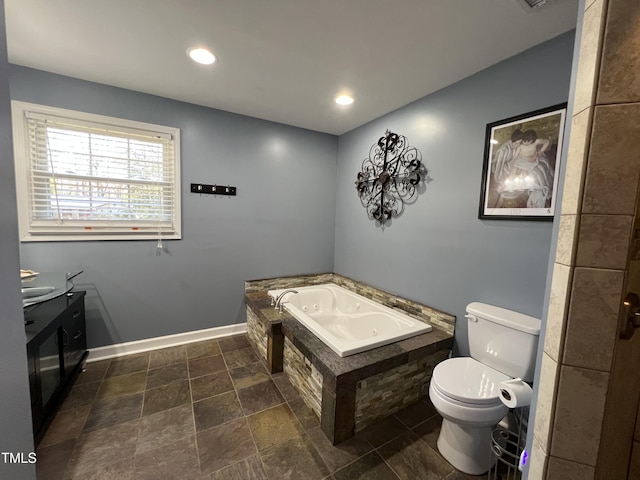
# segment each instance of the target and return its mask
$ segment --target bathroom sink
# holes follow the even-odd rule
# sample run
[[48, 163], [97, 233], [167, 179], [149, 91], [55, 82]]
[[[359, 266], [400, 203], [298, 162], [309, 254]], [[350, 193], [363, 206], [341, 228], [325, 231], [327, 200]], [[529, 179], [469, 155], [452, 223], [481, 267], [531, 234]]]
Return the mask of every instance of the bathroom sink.
[[23, 287], [21, 290], [23, 299], [33, 299], [34, 297], [38, 297], [46, 295], [56, 290], [56, 287], [50, 286], [38, 286], [36, 287]]
[[73, 284], [70, 280], [82, 272], [81, 271], [75, 274], [71, 274], [63, 272], [42, 272], [33, 277], [22, 279], [21, 286], [21, 290], [23, 307], [27, 307], [48, 301], [65, 294], [73, 289]]

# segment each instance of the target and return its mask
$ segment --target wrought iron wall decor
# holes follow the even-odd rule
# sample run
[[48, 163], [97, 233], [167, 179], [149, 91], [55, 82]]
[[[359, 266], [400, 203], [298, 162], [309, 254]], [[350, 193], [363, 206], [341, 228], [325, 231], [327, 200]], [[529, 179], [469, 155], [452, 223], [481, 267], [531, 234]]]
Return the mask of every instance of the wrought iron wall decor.
[[388, 131], [371, 147], [368, 157], [364, 159], [361, 171], [357, 174], [356, 187], [362, 203], [367, 210], [369, 217], [378, 221], [383, 224], [393, 217], [397, 217], [403, 212], [405, 203], [411, 202], [417, 192], [417, 188], [428, 172], [423, 164], [420, 151], [408, 145], [407, 137]]

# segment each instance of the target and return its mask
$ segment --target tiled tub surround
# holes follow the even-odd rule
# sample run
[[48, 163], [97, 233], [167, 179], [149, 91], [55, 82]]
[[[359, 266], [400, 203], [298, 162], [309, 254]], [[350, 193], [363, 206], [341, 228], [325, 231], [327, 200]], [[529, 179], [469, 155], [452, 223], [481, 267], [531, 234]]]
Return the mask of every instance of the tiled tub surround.
[[[308, 406], [314, 409], [315, 399], [320, 392], [320, 422], [322, 431], [334, 445], [349, 439], [357, 431], [390, 415], [414, 402], [426, 394], [433, 366], [448, 356], [453, 343], [453, 335], [436, 328], [428, 333], [347, 357], [341, 358], [295, 319], [283, 319], [282, 329], [285, 336], [285, 350], [291, 349], [296, 358], [304, 357], [304, 365], [309, 368], [299, 368], [300, 362], [293, 366], [286, 364], [292, 354], [285, 352], [285, 372], [293, 385], [309, 385], [310, 389], [297, 389], [300, 395]], [[419, 364], [425, 365], [426, 371], [418, 369]]]
[[247, 335], [255, 349], [261, 357], [266, 360], [269, 356], [268, 352], [269, 348], [268, 335], [267, 330], [269, 327], [268, 323], [264, 323], [259, 320], [256, 314], [251, 308], [247, 308], [246, 317], [247, 315]]
[[294, 386], [306, 403], [315, 413], [319, 419], [321, 415], [322, 403], [323, 378], [321, 373], [313, 365], [289, 340], [285, 338], [284, 345], [284, 371], [291, 384]]
[[453, 335], [455, 323], [455, 316], [439, 311], [428, 306], [406, 299], [385, 291], [334, 273], [316, 274], [245, 281], [245, 298], [247, 306], [247, 332], [254, 346], [263, 356], [267, 362], [267, 366], [272, 373], [282, 371], [283, 336], [281, 326], [283, 318], [292, 318], [284, 311], [281, 315], [273, 308], [266, 292], [270, 290], [318, 285], [329, 283], [333, 283], [372, 300], [385, 306], [399, 311], [412, 317], [429, 324]]
[[[365, 379], [356, 382], [355, 413], [355, 430], [359, 431], [379, 419], [383, 418], [405, 406], [418, 401], [426, 395], [425, 386], [430, 380], [432, 371], [436, 364], [448, 357], [448, 350], [442, 350], [433, 355], [399, 366]], [[284, 354], [284, 370], [290, 382], [317, 416], [321, 417], [323, 382], [322, 375], [311, 363], [289, 340], [285, 337]]]
[[[272, 373], [284, 369], [306, 404], [320, 416], [322, 430], [334, 445], [353, 436], [355, 432], [388, 416], [414, 402], [426, 394], [432, 371], [436, 364], [448, 357], [453, 344], [454, 316], [445, 313], [333, 273], [252, 281], [246, 282], [247, 328], [248, 336], [258, 352], [265, 356], [267, 366]], [[335, 283], [384, 305], [398, 310], [433, 326], [433, 331], [344, 358], [339, 356], [312, 333], [285, 311], [281, 313], [274, 309], [267, 294], [268, 290], [323, 284]]]
[[287, 313], [280, 314], [271, 304], [271, 300], [265, 291], [261, 293], [255, 293], [245, 294], [245, 299], [247, 315], [247, 334], [250, 341], [265, 362], [270, 373], [277, 373], [283, 371], [283, 359], [284, 337], [282, 330], [282, 319], [284, 315], [290, 315]]
[[287, 311], [342, 358], [431, 331], [432, 326], [425, 322], [411, 317], [396, 309], [389, 308], [335, 284], [330, 283], [316, 286], [298, 287], [294, 290], [288, 289], [271, 290], [267, 292], [271, 298], [278, 298], [282, 295], [290, 294], [282, 304]]
[[411, 404], [418, 401], [427, 394], [427, 390], [434, 367], [449, 356], [449, 349], [438, 351], [421, 359], [410, 362], [357, 382], [356, 391], [355, 430], [359, 431], [394, 412]]
[[455, 316], [435, 309], [426, 305], [406, 299], [394, 294], [335, 273], [315, 274], [245, 281], [245, 295], [261, 294], [271, 290], [300, 287], [333, 283], [390, 308], [399, 310], [408, 315], [440, 328], [452, 334], [455, 326]]

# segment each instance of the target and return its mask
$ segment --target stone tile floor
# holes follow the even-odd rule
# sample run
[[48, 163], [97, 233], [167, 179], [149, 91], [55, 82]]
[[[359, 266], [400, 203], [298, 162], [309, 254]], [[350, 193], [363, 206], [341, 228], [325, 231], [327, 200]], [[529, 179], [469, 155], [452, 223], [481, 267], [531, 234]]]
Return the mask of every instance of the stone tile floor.
[[37, 449], [37, 476], [39, 480], [76, 479], [232, 480], [403, 479], [463, 480], [487, 478], [467, 476], [456, 471], [437, 451], [436, 442], [441, 420], [427, 399], [410, 406], [337, 446], [332, 446], [320, 429], [318, 418], [305, 404], [283, 374], [269, 374], [244, 335], [235, 336], [189, 344], [87, 364], [86, 372], [80, 374]]

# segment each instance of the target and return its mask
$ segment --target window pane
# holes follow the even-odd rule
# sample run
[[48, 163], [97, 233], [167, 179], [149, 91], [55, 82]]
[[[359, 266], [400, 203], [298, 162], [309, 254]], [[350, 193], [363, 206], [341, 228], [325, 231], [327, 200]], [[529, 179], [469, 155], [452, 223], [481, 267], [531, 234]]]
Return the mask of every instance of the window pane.
[[[54, 174], [40, 182], [35, 219], [51, 219], [126, 220], [165, 221], [171, 217], [170, 192], [159, 185], [164, 180], [164, 155], [162, 143], [144, 141], [119, 137], [47, 127], [47, 155], [50, 160], [46, 171]], [[93, 181], [86, 178], [73, 179], [73, 176], [109, 178], [126, 182]]]
[[[27, 223], [20, 222], [21, 236], [25, 240], [69, 235], [63, 239], [78, 239], [83, 236], [105, 239], [104, 234], [116, 233], [118, 238], [132, 238], [157, 234], [159, 228], [171, 238], [180, 238], [179, 181], [179, 130], [172, 128], [17, 102], [11, 104], [19, 110], [23, 125], [18, 130], [26, 136], [26, 143], [17, 140], [16, 171], [28, 171], [18, 192], [22, 219], [28, 219]], [[15, 178], [20, 184], [20, 175]]]

